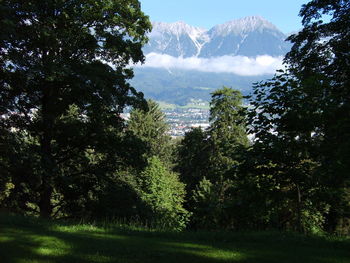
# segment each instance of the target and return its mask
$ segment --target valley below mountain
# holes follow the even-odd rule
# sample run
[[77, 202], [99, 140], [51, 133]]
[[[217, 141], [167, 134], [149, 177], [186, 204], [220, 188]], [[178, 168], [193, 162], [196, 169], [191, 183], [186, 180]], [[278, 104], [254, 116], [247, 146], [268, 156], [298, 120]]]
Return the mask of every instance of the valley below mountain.
[[143, 92], [146, 98], [151, 98], [155, 100], [183, 106], [189, 103], [193, 99], [200, 99], [205, 101], [209, 101], [211, 96], [210, 93], [219, 88], [226, 86], [240, 90], [243, 95], [248, 95], [250, 92], [252, 84], [261, 80], [271, 78], [273, 75], [246, 76], [242, 76], [230, 73], [201, 72], [201, 71], [190, 70], [155, 68], [135, 68], [135, 77], [130, 83], [139, 91]]

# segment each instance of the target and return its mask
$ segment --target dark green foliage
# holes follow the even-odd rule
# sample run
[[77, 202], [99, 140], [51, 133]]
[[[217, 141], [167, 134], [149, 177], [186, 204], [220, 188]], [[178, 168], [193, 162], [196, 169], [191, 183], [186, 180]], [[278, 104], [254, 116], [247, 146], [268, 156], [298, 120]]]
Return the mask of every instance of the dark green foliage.
[[5, 144], [4, 142], [10, 138], [9, 134], [2, 130], [0, 130], [0, 172], [1, 170], [0, 177], [0, 207], [2, 202], [2, 201], [7, 198], [10, 194], [11, 191], [14, 187], [12, 180], [10, 171], [7, 169], [8, 165], [10, 152], [9, 145]]
[[137, 191], [138, 185], [137, 187], [136, 177], [137, 171], [121, 171], [116, 174], [107, 181], [102, 189], [98, 193], [96, 200], [92, 203], [91, 208], [93, 219], [104, 220], [122, 220], [131, 221], [139, 219], [143, 211], [144, 207], [141, 200], [140, 196]]
[[8, 207], [14, 208], [13, 201], [23, 210], [39, 210], [42, 217], [50, 217], [59, 209], [80, 216], [88, 207], [89, 200], [94, 199], [94, 193], [102, 189], [104, 180], [121, 165], [127, 164], [124, 139], [121, 135], [124, 126], [120, 115], [127, 104], [134, 104], [142, 99], [126, 81], [132, 77], [132, 71], [126, 67], [131, 62], [142, 62], [144, 58], [141, 49], [147, 39], [145, 35], [150, 28], [148, 18], [141, 12], [139, 2], [135, 0], [119, 1], [35, 1], [1, 1], [0, 40], [0, 115], [0, 130], [10, 133], [11, 140], [0, 141], [1, 145], [12, 148], [8, 161], [1, 163], [11, 174], [15, 187], [9, 199]]
[[[277, 222], [282, 227], [290, 226], [301, 231], [304, 223], [302, 216], [307, 202], [318, 203], [318, 198], [323, 192], [318, 169], [320, 165], [317, 156], [317, 143], [315, 129], [309, 119], [313, 117], [312, 112], [302, 112], [307, 109], [303, 106], [310, 100], [301, 96], [301, 85], [288, 75], [282, 74], [276, 76], [272, 81], [261, 84], [257, 84], [254, 88], [254, 98], [251, 102], [252, 106], [250, 123], [251, 131], [255, 136], [255, 142], [253, 148], [248, 157], [255, 170], [250, 169], [251, 175], [259, 177], [254, 180], [258, 189], [263, 182], [265, 190], [261, 198], [265, 198], [266, 202], [270, 202], [270, 209], [274, 209]], [[326, 207], [323, 203], [319, 211], [326, 212]], [[317, 226], [322, 228], [322, 224]]]
[[186, 134], [179, 147], [179, 165], [178, 170], [181, 174], [181, 178], [191, 186], [190, 189], [204, 177], [211, 180], [220, 181], [228, 171], [232, 172], [237, 167], [241, 160], [245, 149], [248, 145], [248, 141], [245, 124], [245, 109], [242, 105], [242, 96], [240, 92], [230, 88], [224, 87], [212, 93], [212, 99], [210, 109], [210, 126], [208, 130], [203, 132], [201, 129], [194, 129]]
[[130, 114], [130, 118], [127, 123], [128, 129], [134, 136], [140, 140], [145, 143], [146, 147], [148, 148], [145, 154], [145, 158], [154, 156], [158, 156], [165, 164], [170, 165], [172, 158], [172, 152], [171, 137], [167, 133], [169, 130], [168, 124], [166, 122], [164, 113], [160, 109], [158, 104], [152, 100], [148, 100], [146, 110], [137, 108], [133, 109]]
[[215, 181], [225, 177], [225, 173], [229, 171], [230, 175], [239, 164], [244, 150], [248, 145], [248, 141], [245, 123], [245, 109], [242, 105], [243, 98], [240, 92], [230, 88], [224, 87], [212, 93], [212, 100], [210, 103], [210, 118], [209, 116], [210, 126], [208, 130], [210, 150], [209, 158], [211, 178]]
[[193, 212], [193, 217], [192, 222], [194, 227], [204, 229], [218, 229], [227, 228], [231, 229], [237, 227], [234, 223], [233, 218], [230, 212], [232, 208], [232, 202], [233, 200], [229, 190], [232, 189], [233, 182], [229, 180], [212, 183], [204, 177], [197, 185], [192, 192], [191, 208]]
[[[294, 43], [292, 50], [286, 57], [286, 61], [290, 66], [292, 74], [305, 83], [310, 80], [317, 80], [317, 90], [319, 91], [305, 108], [315, 107], [318, 116], [311, 121], [315, 126], [320, 137], [320, 150], [322, 173], [330, 194], [328, 198], [332, 205], [327, 224], [330, 230], [334, 230], [346, 221], [350, 222], [350, 200], [348, 194], [350, 186], [350, 161], [350, 76], [350, 66], [349, 62], [350, 38], [349, 32], [350, 24], [350, 3], [344, 0], [326, 1], [314, 0], [307, 4], [301, 9], [300, 14], [303, 18], [304, 29], [298, 34], [291, 36], [290, 40]], [[331, 17], [329, 22], [323, 22], [321, 17], [325, 14]], [[339, 232], [349, 232], [350, 228], [344, 224], [344, 229]], [[307, 95], [311, 93], [309, 89], [302, 89]]]
[[[313, 231], [321, 229], [335, 230], [342, 220], [343, 227], [339, 233], [346, 233], [350, 230], [345, 223], [348, 219], [350, 210], [347, 192], [349, 188], [349, 129], [350, 125], [349, 77], [349, 51], [349, 36], [348, 32], [350, 7], [348, 1], [319, 1], [315, 0], [303, 6], [300, 14], [303, 18], [304, 30], [288, 38], [293, 44], [292, 50], [287, 55], [285, 59], [287, 70], [279, 72], [271, 81], [255, 84], [251, 102], [253, 108], [250, 114], [251, 132], [255, 134], [255, 143], [250, 158], [255, 160], [255, 171], [251, 174], [257, 183], [263, 178], [269, 178], [271, 190], [269, 195], [262, 195], [275, 211], [278, 223], [303, 231]], [[330, 22], [324, 23], [321, 19], [323, 14], [331, 15]]]
[[127, 126], [128, 131], [145, 145], [146, 149], [142, 157], [147, 160], [147, 164], [142, 171], [139, 171], [136, 176], [136, 184], [132, 186], [140, 202], [134, 204], [138, 209], [138, 215], [141, 221], [153, 226], [176, 230], [181, 230], [185, 228], [189, 220], [190, 213], [184, 209], [183, 204], [185, 200], [185, 185], [179, 179], [177, 174], [173, 173], [171, 169], [174, 165], [174, 159], [173, 154], [175, 146], [170, 137], [167, 133], [169, 129], [168, 125], [165, 121], [165, 115], [160, 109], [158, 104], [151, 100], [147, 100], [147, 109], [135, 108], [131, 111]]
[[206, 133], [200, 128], [195, 128], [188, 132], [187, 132], [185, 136], [181, 141], [178, 148], [178, 162], [176, 168], [180, 175], [181, 180], [186, 184], [187, 194], [191, 194], [197, 184], [206, 176], [208, 176], [208, 165], [209, 155], [207, 137]]
[[210, 113], [210, 126], [208, 130], [194, 129], [186, 134], [179, 146], [178, 155], [179, 157], [177, 169], [180, 173], [181, 178], [187, 185], [187, 202], [186, 206], [193, 214], [192, 226], [202, 228], [237, 228], [237, 223], [232, 215], [232, 211], [237, 201], [236, 188], [237, 184], [238, 168], [243, 159], [248, 143], [245, 125], [245, 109], [242, 104], [242, 96], [240, 92], [230, 88], [224, 87], [212, 93], [212, 97]]

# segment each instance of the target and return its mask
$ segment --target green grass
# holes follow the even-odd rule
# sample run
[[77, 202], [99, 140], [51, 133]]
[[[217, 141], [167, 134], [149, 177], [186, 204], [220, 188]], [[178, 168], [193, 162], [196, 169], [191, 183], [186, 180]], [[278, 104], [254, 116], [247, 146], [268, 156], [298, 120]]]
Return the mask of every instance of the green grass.
[[200, 109], [209, 110], [210, 108], [209, 103], [207, 103], [204, 105], [200, 105], [192, 103], [188, 103], [187, 105], [183, 106], [179, 106], [179, 108], [185, 109], [189, 109], [191, 108], [196, 109]]
[[160, 108], [163, 110], [173, 110], [177, 108], [178, 106], [174, 104], [169, 103], [162, 101], [157, 101], [157, 104], [158, 102]]
[[193, 263], [222, 262], [264, 262], [268, 263], [299, 262], [350, 262], [350, 240], [345, 238], [307, 236], [275, 232], [236, 233], [228, 232], [193, 232], [171, 233], [159, 231], [145, 230], [135, 227], [128, 227], [121, 225], [106, 225], [102, 227], [85, 224], [51, 222], [30, 218], [23, 218], [15, 216], [0, 215], [0, 263], [15, 262], [78, 262], [99, 262], [103, 263], [116, 262], [135, 263], [140, 262], [144, 263], [171, 262], [184, 263], [189, 262]]

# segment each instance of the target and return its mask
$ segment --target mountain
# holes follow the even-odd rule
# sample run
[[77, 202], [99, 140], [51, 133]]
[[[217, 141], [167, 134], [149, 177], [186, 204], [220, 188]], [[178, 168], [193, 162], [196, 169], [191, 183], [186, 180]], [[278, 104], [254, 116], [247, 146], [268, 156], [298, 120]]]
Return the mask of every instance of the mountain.
[[260, 16], [252, 16], [230, 21], [221, 25], [217, 25], [207, 31], [205, 29], [188, 25], [183, 22], [167, 23], [156, 22], [152, 23], [153, 29], [149, 36], [150, 41], [144, 48], [144, 53], [148, 54], [152, 52], [162, 54], [166, 54], [175, 57], [200, 57], [207, 58], [227, 55], [236, 56], [254, 56], [263, 55], [280, 56], [285, 54], [290, 48], [290, 44], [285, 42], [286, 36], [274, 25]]
[[261, 17], [257, 16], [253, 16], [227, 22], [227, 23], [215, 26], [207, 32], [210, 40], [203, 47], [200, 53], [200, 57], [208, 57], [228, 55], [238, 56], [236, 55], [251, 57], [261, 55], [279, 56], [284, 55], [290, 48], [290, 43], [285, 42], [286, 36], [279, 29], [269, 22]]
[[[225, 85], [239, 89], [245, 94], [249, 94], [253, 82], [266, 79], [272, 77], [274, 69], [267, 71], [259, 69], [269, 66], [270, 61], [279, 60], [289, 51], [291, 44], [285, 41], [287, 37], [274, 25], [260, 16], [252, 16], [234, 20], [215, 26], [208, 30], [192, 26], [182, 22], [171, 23], [153, 22], [153, 29], [149, 36], [149, 42], [143, 49], [145, 55], [149, 57], [150, 64], [143, 66], [135, 68], [135, 76], [130, 83], [138, 90], [144, 92], [146, 97], [167, 102], [179, 104], [185, 104], [192, 99], [201, 99], [210, 100], [210, 92]], [[255, 76], [246, 76], [240, 75], [242, 71], [250, 73], [254, 72]], [[259, 75], [270, 71], [271, 75]], [[235, 67], [243, 70], [231, 71]], [[192, 68], [186, 71], [185, 68]]]
[[144, 48], [144, 53], [147, 54], [153, 52], [155, 53], [166, 54], [176, 57], [187, 57], [198, 56], [202, 46], [207, 40], [206, 30], [202, 28], [195, 27], [188, 25], [183, 22], [169, 23], [156, 22], [152, 23], [153, 29], [149, 36], [149, 40], [148, 44]]

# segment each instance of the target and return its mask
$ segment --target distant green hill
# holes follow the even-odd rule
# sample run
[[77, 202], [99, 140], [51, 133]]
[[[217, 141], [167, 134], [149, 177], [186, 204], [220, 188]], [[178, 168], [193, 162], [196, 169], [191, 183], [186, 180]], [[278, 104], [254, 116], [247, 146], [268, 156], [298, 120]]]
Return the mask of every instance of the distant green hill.
[[166, 110], [183, 109], [187, 109], [191, 108], [200, 109], [205, 109], [209, 110], [210, 106], [209, 107], [209, 102], [205, 101], [196, 102], [190, 101], [185, 105], [181, 106], [176, 104], [173, 104], [162, 101], [157, 101], [157, 102], [162, 110]]
[[212, 73], [195, 71], [158, 69], [154, 68], [135, 68], [135, 77], [130, 82], [137, 90], [143, 92], [147, 98], [151, 98], [155, 100], [184, 106], [189, 103], [190, 99], [200, 99], [208, 101], [210, 100], [210, 93], [223, 86], [228, 86], [240, 90], [245, 96], [252, 90], [252, 83], [273, 77], [269, 75], [249, 77], [235, 75], [231, 73]]

